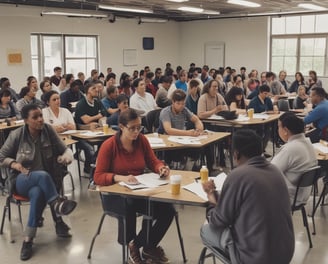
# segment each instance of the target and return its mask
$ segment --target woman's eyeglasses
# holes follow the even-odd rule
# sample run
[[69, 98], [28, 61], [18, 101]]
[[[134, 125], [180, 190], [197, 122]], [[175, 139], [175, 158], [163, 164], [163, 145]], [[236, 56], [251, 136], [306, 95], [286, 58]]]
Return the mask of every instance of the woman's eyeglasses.
[[141, 132], [144, 128], [144, 126], [136, 126], [128, 127], [130, 126], [126, 126], [124, 127], [128, 128], [129, 132], [132, 132], [130, 133], [135, 132]]

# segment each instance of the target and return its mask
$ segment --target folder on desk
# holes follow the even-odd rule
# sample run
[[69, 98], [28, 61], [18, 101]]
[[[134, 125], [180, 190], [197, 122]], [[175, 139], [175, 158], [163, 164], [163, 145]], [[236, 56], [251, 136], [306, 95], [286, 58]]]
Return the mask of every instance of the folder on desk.
[[[194, 193], [201, 198], [206, 201], [208, 201], [207, 195], [203, 189], [202, 185], [200, 181], [198, 181], [181, 187], [183, 188]], [[222, 172], [215, 177], [210, 177], [208, 178], [214, 180], [215, 185], [216, 187], [216, 191], [221, 192], [224, 182], [227, 176], [226, 173]]]

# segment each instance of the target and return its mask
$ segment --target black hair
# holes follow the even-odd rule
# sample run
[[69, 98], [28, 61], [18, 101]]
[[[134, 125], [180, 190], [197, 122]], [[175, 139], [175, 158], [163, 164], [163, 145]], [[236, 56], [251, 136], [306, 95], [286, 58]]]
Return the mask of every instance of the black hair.
[[316, 95], [322, 98], [327, 98], [327, 94], [324, 89], [325, 88], [319, 87], [314, 87], [310, 90], [314, 92], [315, 92]]
[[259, 88], [259, 93], [266, 92], [270, 92], [270, 87], [268, 85], [264, 84], [265, 85], [261, 85]]
[[241, 74], [236, 74], [238, 75], [233, 76], [233, 82], [236, 82], [238, 77], [240, 77], [242, 80], [242, 78]]
[[20, 98], [24, 98], [24, 96], [26, 96], [30, 91], [30, 87], [26, 86], [22, 88], [19, 94]]
[[70, 85], [70, 87], [71, 89], [75, 87], [75, 86], [79, 86], [79, 88], [80, 90], [82, 86], [83, 88], [83, 84], [81, 80], [79, 79], [77, 79], [73, 81]]
[[0, 80], [0, 88], [2, 88], [2, 86], [5, 82], [9, 80], [7, 77], [2, 77]]
[[286, 127], [293, 135], [297, 134], [304, 133], [304, 126], [305, 128], [304, 122], [303, 120], [295, 115], [295, 113], [288, 112], [283, 114], [279, 117], [279, 121], [281, 122], [282, 127]]
[[114, 85], [111, 86], [106, 89], [107, 95], [109, 95], [113, 93], [115, 93], [116, 89], [117, 89], [116, 86], [112, 86]]
[[106, 82], [110, 80], [111, 78], [116, 79], [116, 74], [111, 72], [112, 73], [107, 74], [105, 81], [106, 81]]
[[121, 83], [120, 87], [123, 88], [131, 88], [131, 84], [130, 80], [125, 80]]
[[1, 89], [0, 92], [0, 101], [2, 98], [3, 97], [11, 96], [11, 92], [7, 89]]
[[131, 109], [133, 108], [128, 108], [128, 109], [121, 113], [120, 113], [118, 121], [118, 123], [124, 125], [122, 126], [126, 126], [128, 123], [129, 122], [134, 120], [140, 117], [138, 115], [136, 111], [137, 110]]
[[60, 70], [62, 70], [62, 68], [58, 66], [56, 67], [54, 67], [54, 72]]
[[215, 82], [219, 85], [218, 81], [214, 80], [216, 79], [211, 79], [211, 80], [207, 82], [204, 86], [202, 90], [202, 94], [209, 93], [209, 91], [211, 87], [213, 82]]
[[50, 90], [50, 91], [44, 94], [44, 101], [48, 106], [49, 104], [49, 103], [51, 96], [55, 94], [59, 94], [58, 92], [54, 90]]
[[154, 77], [154, 73], [152, 72], [147, 72], [146, 74], [146, 78], [149, 79], [153, 78]]
[[84, 88], [85, 90], [85, 94], [87, 94], [89, 89], [94, 86], [96, 85], [92, 82], [91, 83], [87, 83]]
[[28, 104], [24, 106], [23, 107], [21, 111], [21, 115], [22, 119], [27, 119], [30, 111], [36, 110], [38, 109], [42, 110], [41, 109], [38, 105], [34, 104]]
[[249, 158], [256, 157], [254, 156], [259, 156], [263, 153], [262, 138], [258, 135], [256, 134], [254, 130], [248, 129], [241, 129], [237, 131], [233, 134], [232, 141], [232, 150], [238, 152], [239, 156], [243, 156]]
[[103, 78], [105, 77], [103, 73], [101, 72], [98, 77], [98, 79]]
[[246, 71], [246, 67], [242, 66], [240, 69], [240, 72], [242, 70]]
[[32, 76], [29, 76], [27, 79], [27, 86], [29, 86], [33, 80], [37, 80], [36, 77]]
[[65, 78], [67, 85], [74, 76], [72, 75], [74, 74], [69, 74], [71, 73], [67, 74], [66, 74]]
[[245, 102], [242, 97], [240, 102], [236, 100], [236, 96], [239, 95], [244, 95], [243, 90], [242, 88], [234, 86], [228, 92], [225, 97], [225, 101], [229, 107], [232, 102], [236, 102], [238, 108], [242, 109], [246, 109]]
[[125, 94], [119, 94], [116, 99], [117, 104], [118, 104], [125, 101], [129, 101], [128, 95], [127, 97]]
[[51, 82], [47, 80], [45, 80], [40, 83], [40, 88], [42, 91], [43, 92], [44, 91], [44, 87], [47, 82], [50, 84], [51, 84]]
[[133, 82], [132, 86], [135, 88], [137, 88], [138, 87], [140, 82], [144, 80], [141, 78], [136, 78]]
[[166, 76], [164, 75], [160, 77], [160, 81], [158, 82], [163, 83], [172, 83], [172, 81], [173, 81], [171, 76]]
[[190, 88], [197, 87], [201, 84], [197, 81], [198, 80], [193, 79], [191, 80], [190, 80], [189, 84]]
[[186, 97], [186, 93], [182, 90], [181, 89], [177, 89], [173, 92], [171, 97], [173, 102], [177, 102], [184, 101]]

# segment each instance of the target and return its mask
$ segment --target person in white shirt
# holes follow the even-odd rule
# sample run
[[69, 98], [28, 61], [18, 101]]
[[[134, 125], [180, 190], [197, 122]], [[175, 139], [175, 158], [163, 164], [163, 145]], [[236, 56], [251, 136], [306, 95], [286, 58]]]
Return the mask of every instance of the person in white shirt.
[[146, 115], [149, 111], [154, 110], [158, 107], [157, 106], [153, 96], [151, 94], [147, 93], [146, 94], [146, 90], [145, 81], [140, 78], [136, 78], [133, 83], [133, 87], [135, 87], [135, 92], [130, 98], [130, 108], [132, 108], [143, 112], [142, 116], [143, 115]]

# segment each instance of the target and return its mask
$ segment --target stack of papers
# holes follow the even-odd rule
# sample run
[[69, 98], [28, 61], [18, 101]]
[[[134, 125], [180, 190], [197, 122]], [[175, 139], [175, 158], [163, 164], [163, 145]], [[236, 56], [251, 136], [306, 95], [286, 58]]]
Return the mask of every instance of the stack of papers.
[[[206, 201], [208, 201], [207, 195], [203, 189], [202, 185], [200, 181], [198, 181], [181, 187], [183, 188], [194, 193], [201, 198]], [[214, 182], [216, 187], [216, 191], [221, 192], [224, 182], [227, 176], [224, 172], [223, 172], [214, 177], [209, 177], [210, 180], [211, 178]]]
[[319, 143], [316, 143], [312, 144], [315, 149], [321, 153], [326, 154], [328, 154], [328, 147], [323, 144], [318, 142]]
[[162, 185], [168, 184], [169, 182], [168, 180], [162, 179], [160, 178], [159, 174], [153, 173], [148, 173], [144, 174], [137, 176], [136, 177], [139, 183], [137, 184], [128, 184], [124, 182], [119, 182], [119, 184], [133, 190], [147, 188], [153, 188], [158, 187]]
[[269, 115], [265, 113], [255, 113], [253, 116], [254, 119], [261, 119], [265, 120], [269, 118]]
[[88, 130], [81, 130], [77, 131], [79, 134], [89, 137], [103, 136], [105, 135], [103, 131], [96, 131], [96, 132]]
[[219, 120], [226, 120], [221, 116], [219, 116], [215, 114], [211, 115], [208, 119]]
[[152, 148], [155, 147], [165, 147], [166, 145], [163, 140], [162, 138], [156, 137], [147, 137], [148, 140]]

